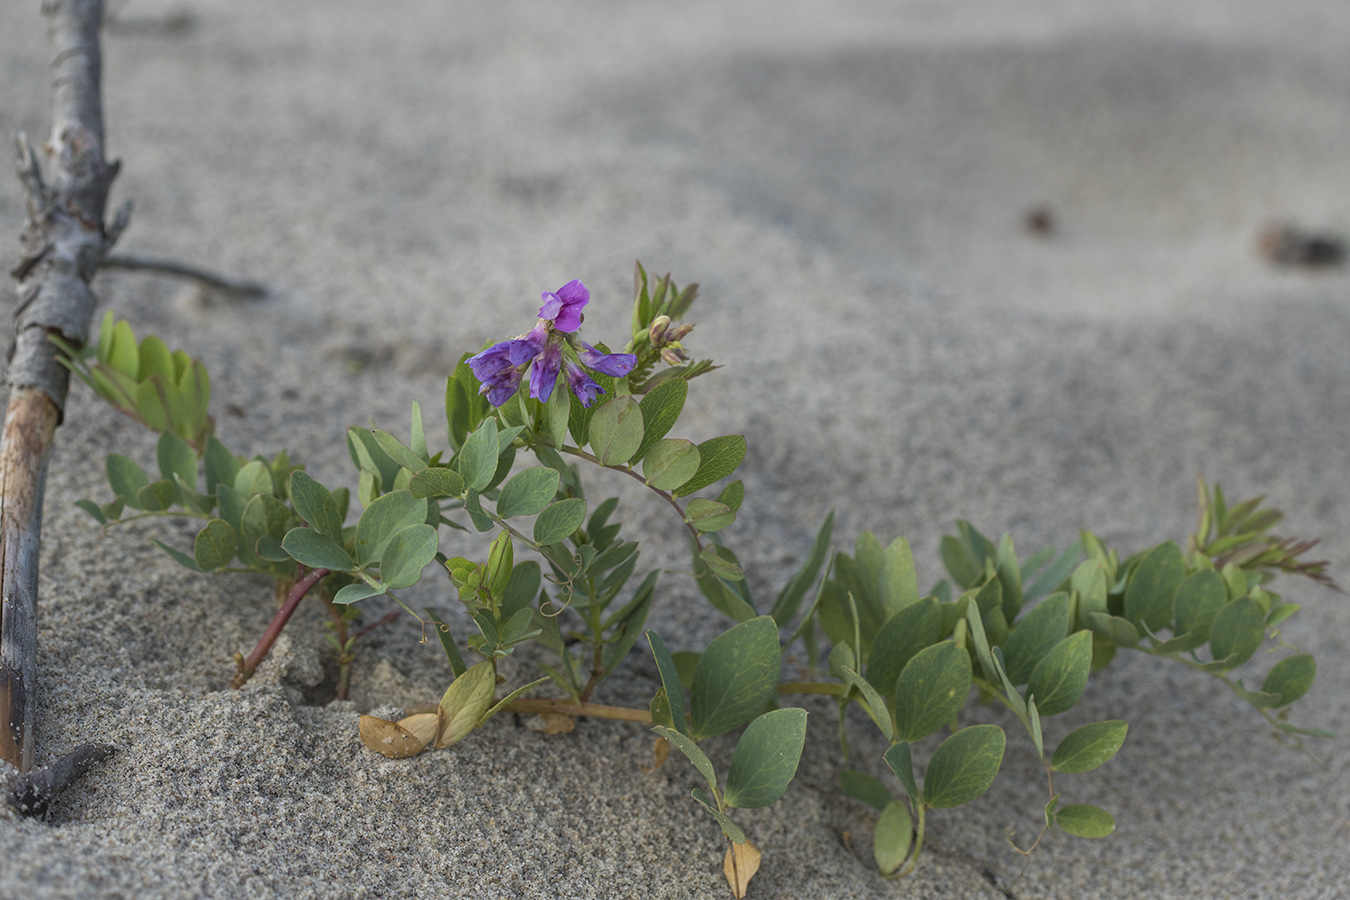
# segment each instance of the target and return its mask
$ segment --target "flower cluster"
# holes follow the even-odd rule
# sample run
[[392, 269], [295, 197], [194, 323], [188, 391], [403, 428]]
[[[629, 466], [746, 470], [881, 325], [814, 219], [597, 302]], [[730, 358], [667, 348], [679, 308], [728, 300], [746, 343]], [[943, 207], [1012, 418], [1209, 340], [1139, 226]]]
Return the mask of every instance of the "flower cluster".
[[565, 366], [568, 388], [587, 408], [604, 389], [589, 376], [583, 367], [614, 377], [624, 377], [636, 366], [636, 355], [628, 353], [605, 354], [575, 335], [583, 320], [582, 310], [589, 301], [589, 292], [579, 280], [573, 280], [554, 292], [544, 292], [536, 326], [528, 333], [496, 344], [466, 361], [474, 375], [481, 383], [480, 393], [485, 394], [492, 406], [500, 406], [515, 394], [526, 369], [530, 368], [530, 396], [543, 402], [550, 399], [560, 372]]

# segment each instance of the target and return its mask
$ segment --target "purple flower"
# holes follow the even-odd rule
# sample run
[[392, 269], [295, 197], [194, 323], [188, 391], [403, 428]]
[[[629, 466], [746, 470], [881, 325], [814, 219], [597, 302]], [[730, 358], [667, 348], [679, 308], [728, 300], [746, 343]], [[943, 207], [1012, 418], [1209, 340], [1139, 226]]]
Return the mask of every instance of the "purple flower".
[[488, 395], [489, 402], [496, 407], [504, 403], [518, 390], [523, 364], [538, 354], [542, 346], [542, 339], [536, 341], [533, 331], [529, 336], [498, 343], [468, 360], [468, 364], [475, 377], [482, 383], [479, 392]]
[[562, 344], [550, 341], [534, 359], [531, 370], [531, 379], [530, 396], [543, 402], [547, 402], [551, 396], [562, 364]]
[[556, 292], [545, 292], [542, 296], [544, 303], [539, 310], [539, 319], [551, 321], [553, 330], [570, 333], [576, 331], [582, 320], [581, 310], [589, 302], [589, 291], [578, 279], [567, 283]]
[[579, 399], [583, 406], [589, 408], [596, 398], [597, 394], [606, 392], [581, 368], [569, 362], [567, 368], [568, 385], [573, 394]]
[[592, 369], [613, 377], [623, 377], [630, 373], [636, 365], [636, 355], [627, 353], [605, 354], [586, 342], [580, 341], [584, 349], [579, 355], [582, 363]]

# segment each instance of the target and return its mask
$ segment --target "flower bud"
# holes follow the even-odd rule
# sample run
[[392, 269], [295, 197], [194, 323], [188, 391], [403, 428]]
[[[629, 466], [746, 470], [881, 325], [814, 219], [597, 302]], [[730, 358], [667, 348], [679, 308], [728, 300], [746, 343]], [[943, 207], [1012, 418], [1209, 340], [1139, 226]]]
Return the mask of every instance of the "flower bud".
[[668, 342], [677, 342], [681, 340], [693, 330], [695, 323], [684, 323], [666, 334]]
[[680, 350], [669, 346], [661, 349], [661, 356], [667, 365], [675, 367], [681, 366], [688, 357]]
[[668, 316], [662, 315], [653, 320], [649, 328], [649, 338], [652, 344], [659, 347], [663, 342], [665, 331], [671, 320]]

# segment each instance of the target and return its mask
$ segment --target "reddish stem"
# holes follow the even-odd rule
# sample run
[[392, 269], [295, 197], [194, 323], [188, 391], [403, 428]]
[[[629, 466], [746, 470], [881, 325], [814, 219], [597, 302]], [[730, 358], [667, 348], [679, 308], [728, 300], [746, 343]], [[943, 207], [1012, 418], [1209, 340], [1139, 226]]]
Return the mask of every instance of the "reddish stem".
[[246, 660], [240, 653], [235, 656], [239, 671], [231, 683], [232, 689], [239, 689], [252, 675], [265, 657], [304, 597], [315, 585], [330, 573], [329, 569], [320, 568], [309, 571], [293, 584], [283, 605], [270, 622], [266, 630]]

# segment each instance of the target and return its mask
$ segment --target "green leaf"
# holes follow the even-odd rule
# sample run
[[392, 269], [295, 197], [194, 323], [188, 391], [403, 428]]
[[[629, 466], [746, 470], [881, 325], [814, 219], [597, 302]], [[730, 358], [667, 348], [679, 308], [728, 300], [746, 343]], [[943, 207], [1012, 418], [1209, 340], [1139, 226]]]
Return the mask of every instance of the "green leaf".
[[81, 499], [74, 504], [78, 507], [90, 515], [101, 525], [107, 523], [107, 519], [104, 515], [99, 505], [90, 500], [85, 499]]
[[976, 655], [985, 678], [992, 682], [996, 682], [1005, 677], [996, 666], [993, 659], [987, 634], [983, 625], [978, 603], [966, 603], [966, 615], [967, 631], [975, 647]]
[[565, 539], [575, 532], [585, 519], [586, 511], [585, 500], [574, 497], [553, 502], [540, 513], [534, 523], [533, 536], [536, 543], [542, 545], [554, 544]]
[[1015, 685], [1025, 684], [1037, 663], [1069, 633], [1069, 617], [1068, 594], [1060, 592], [1049, 596], [1034, 608], [1013, 628], [1004, 645], [1004, 655], [1009, 679]]
[[687, 482], [696, 474], [700, 464], [700, 456], [697, 447], [690, 441], [683, 439], [662, 439], [651, 446], [642, 459], [642, 471], [647, 485], [659, 490], [672, 490]]
[[111, 454], [106, 457], [105, 468], [110, 487], [116, 496], [123, 498], [127, 505], [138, 509], [134, 504], [141, 488], [147, 486], [149, 482], [143, 470], [132, 459], [116, 454]]
[[136, 505], [141, 509], [149, 511], [158, 511], [167, 510], [173, 503], [177, 496], [177, 488], [173, 482], [161, 480], [149, 484], [141, 488], [136, 495]]
[[484, 660], [468, 669], [453, 682], [443, 696], [440, 704], [445, 714], [445, 728], [436, 748], [448, 747], [461, 740], [480, 724], [492, 703], [495, 692], [496, 676], [492, 660]]
[[601, 465], [611, 466], [624, 464], [634, 455], [641, 444], [644, 432], [642, 415], [638, 402], [629, 396], [619, 396], [597, 408], [590, 420], [588, 435], [589, 442]]
[[840, 783], [845, 794], [880, 811], [884, 810], [893, 800], [892, 794], [881, 781], [870, 775], [850, 770], [840, 770], [839, 775]]
[[464, 509], [469, 516], [476, 530], [480, 533], [491, 531], [495, 524], [483, 509], [478, 491], [471, 488], [464, 497]]
[[1053, 716], [1068, 710], [1076, 704], [1084, 689], [1090, 672], [1092, 656], [1092, 632], [1080, 631], [1060, 641], [1035, 666], [1028, 682], [1028, 695], [1034, 695], [1041, 716]]
[[342, 538], [342, 523], [339, 517], [336, 504], [330, 492], [304, 471], [296, 470], [290, 477], [290, 493], [293, 505], [300, 518], [311, 525], [319, 533], [340, 542]]
[[869, 716], [878, 727], [888, 742], [894, 737], [894, 725], [891, 719], [891, 712], [884, 699], [872, 685], [852, 668], [846, 665], [840, 665], [839, 669], [846, 681], [861, 693]]
[[687, 733], [687, 726], [685, 722], [685, 703], [684, 690], [681, 684], [676, 666], [670, 651], [655, 632], [648, 630], [646, 635], [653, 654], [667, 699], [674, 727], [681, 733]]
[[458, 677], [466, 671], [466, 667], [449, 627], [443, 620], [428, 612], [428, 618], [437, 625], [435, 630], [455, 676]]
[[735, 513], [723, 504], [714, 500], [703, 498], [696, 498], [688, 502], [686, 509], [686, 521], [701, 533], [709, 533], [718, 531], [732, 524], [735, 519]]
[[743, 460], [746, 452], [745, 437], [738, 435], [727, 435], [712, 438], [697, 445], [700, 458], [700, 465], [695, 475], [675, 491], [675, 496], [682, 497], [693, 493], [729, 475], [737, 469]]
[[540, 565], [534, 561], [525, 561], [514, 566], [501, 600], [501, 612], [503, 617], [508, 619], [520, 610], [531, 605], [539, 593], [542, 577]]
[[1138, 630], [1132, 623], [1121, 617], [1108, 615], [1101, 613], [1094, 613], [1089, 616], [1091, 630], [1095, 633], [1118, 645], [1128, 647], [1134, 647], [1138, 645], [1140, 638]]
[[565, 443], [571, 408], [571, 392], [564, 390], [555, 390], [550, 396], [544, 411], [544, 428], [542, 434], [553, 447], [562, 447]]
[[931, 758], [924, 782], [924, 804], [930, 808], [951, 808], [974, 800], [987, 790], [997, 775], [1005, 749], [1006, 737], [1002, 729], [995, 725], [976, 725], [962, 729], [941, 744]]
[[998, 543], [995, 556], [996, 572], [1001, 588], [1002, 611], [1006, 622], [1014, 621], [1023, 604], [1021, 568], [1018, 561], [1011, 536], [1004, 534]]
[[1224, 669], [1231, 669], [1248, 660], [1259, 648], [1265, 637], [1265, 617], [1257, 603], [1248, 596], [1236, 600], [1226, 606], [1215, 619], [1210, 633], [1210, 647], [1214, 661], [1223, 663]]
[[714, 639], [703, 652], [696, 670], [691, 691], [692, 736], [701, 738], [725, 732], [745, 724], [761, 712], [776, 694], [776, 687], [781, 668], [781, 653], [776, 623], [768, 616], [761, 616], [735, 626]]
[[486, 489], [495, 475], [498, 463], [499, 449], [496, 418], [488, 417], [466, 440], [457, 457], [459, 474], [463, 476], [468, 485], [478, 491]]
[[646, 393], [639, 403], [644, 425], [644, 432], [642, 440], [631, 459], [643, 460], [656, 443], [665, 437], [678, 419], [686, 399], [688, 387], [687, 382], [682, 379], [673, 379], [658, 385]]
[[425, 523], [427, 515], [427, 500], [415, 498], [405, 489], [390, 492], [375, 499], [363, 512], [356, 525], [354, 551], [356, 562], [363, 565], [379, 562], [386, 545], [395, 533], [412, 525]]
[[797, 708], [783, 708], [764, 713], [752, 721], [737, 743], [728, 774], [724, 798], [727, 806], [737, 808], [759, 808], [775, 802], [783, 795], [796, 773], [805, 739], [807, 711]]
[[1311, 654], [1298, 654], [1287, 658], [1276, 664], [1264, 680], [1262, 692], [1279, 695], [1279, 700], [1274, 704], [1276, 708], [1290, 704], [1304, 696], [1310, 688], [1316, 676], [1316, 662]]
[[401, 529], [390, 538], [383, 551], [380, 564], [380, 579], [390, 589], [398, 590], [412, 586], [420, 580], [422, 570], [434, 560], [438, 547], [438, 537], [436, 529], [426, 524], [418, 524]]
[[239, 464], [232, 453], [213, 435], [207, 441], [204, 457], [204, 464], [207, 493], [214, 496], [218, 485], [223, 484], [232, 488], [239, 468]]
[[377, 429], [370, 429], [372, 435], [377, 443], [393, 462], [400, 466], [413, 472], [420, 471], [428, 465], [427, 459], [423, 458], [406, 446], [390, 433]]
[[290, 530], [283, 539], [282, 548], [293, 558], [304, 565], [314, 568], [323, 568], [335, 571], [351, 571], [354, 565], [350, 556], [342, 546], [311, 528], [298, 527]]
[[233, 486], [234, 490], [248, 497], [257, 494], [274, 494], [274, 485], [271, 472], [267, 465], [261, 461], [255, 459], [247, 462], [237, 472]]
[[883, 695], [890, 696], [895, 692], [897, 679], [911, 659], [923, 649], [936, 644], [942, 636], [943, 617], [934, 598], [929, 597], [906, 607], [886, 621], [873, 640], [867, 668], [867, 678]]
[[346, 585], [337, 591], [333, 598], [333, 603], [339, 605], [346, 605], [376, 596], [385, 594], [387, 589], [386, 585], [371, 586], [361, 582], [357, 582]]
[[1171, 653], [1197, 648], [1208, 641], [1214, 620], [1227, 604], [1228, 598], [1224, 577], [1213, 570], [1201, 570], [1187, 577], [1178, 588], [1174, 599], [1175, 619], [1173, 630], [1177, 637], [1167, 643]]
[[660, 574], [660, 570], [652, 570], [638, 587], [630, 604], [631, 609], [615, 623], [615, 629], [611, 634], [603, 654], [603, 667], [606, 672], [612, 671], [629, 653], [641, 633], [654, 598], [656, 584]]
[[199, 568], [205, 572], [225, 567], [234, 557], [237, 545], [237, 536], [233, 528], [222, 519], [212, 518], [196, 536], [194, 543], [194, 560]]
[[1024, 589], [1024, 597], [1029, 599], [1048, 594], [1057, 588], [1070, 577], [1083, 555], [1082, 544], [1074, 544], [1061, 553], [1036, 580], [1032, 585]]
[[891, 746], [884, 754], [884, 759], [888, 766], [900, 781], [908, 796], [917, 803], [922, 798], [913, 772], [912, 755], [909, 743], [902, 741]]
[[183, 566], [193, 571], [198, 572], [202, 571], [193, 558], [153, 538], [151, 542], [162, 550]]
[[1061, 807], [1055, 812], [1055, 823], [1068, 834], [1085, 838], [1101, 838], [1110, 835], [1115, 829], [1115, 821], [1109, 813], [1095, 806], [1083, 804], [1074, 804]]
[[467, 487], [464, 478], [456, 471], [443, 467], [429, 467], [418, 472], [409, 480], [408, 489], [413, 498], [423, 498], [445, 496], [462, 497]]
[[157, 463], [163, 479], [172, 481], [175, 474], [181, 477], [186, 485], [195, 489], [198, 479], [198, 463], [197, 456], [187, 442], [177, 435], [166, 431], [160, 435], [157, 445]]
[[[834, 520], [833, 509], [826, 517], [816, 536], [810, 551], [801, 566], [784, 587], [776, 599], [771, 614], [780, 627], [786, 626], [795, 616], [806, 593], [815, 581], [830, 551]], [[728, 504], [729, 508], [736, 509]]]
[[970, 658], [965, 649], [949, 640], [931, 646], [914, 655], [899, 674], [896, 687], [896, 736], [903, 740], [912, 742], [935, 732], [952, 719], [965, 703], [972, 681]]
[[1133, 623], [1146, 625], [1149, 630], [1157, 632], [1170, 625], [1174, 618], [1173, 601], [1178, 588], [1187, 574], [1181, 549], [1173, 541], [1159, 545], [1147, 553], [1132, 575], [1124, 597], [1124, 618]]
[[900, 801], [891, 801], [884, 808], [876, 826], [873, 843], [874, 859], [879, 871], [884, 875], [892, 875], [897, 871], [909, 856], [913, 841], [914, 833], [913, 824], [908, 804]]
[[139, 353], [135, 336], [129, 323], [123, 320], [117, 322], [113, 329], [109, 353], [106, 362], [109, 366], [133, 379], [137, 377], [139, 369]]
[[706, 755], [693, 740], [679, 731], [663, 726], [655, 726], [653, 730], [672, 744], [684, 754], [706, 780], [715, 797], [717, 793], [717, 782], [716, 775], [711, 762]]
[[719, 502], [723, 503], [734, 512], [738, 512], [742, 504], [744, 496], [744, 483], [740, 480], [736, 480], [727, 484], [717, 498]]
[[497, 514], [504, 518], [538, 514], [550, 504], [557, 492], [560, 476], [556, 470], [544, 467], [531, 467], [520, 472], [503, 486], [497, 504]]
[[1051, 766], [1056, 772], [1077, 773], [1093, 770], [1111, 759], [1118, 751], [1126, 739], [1128, 723], [1118, 720], [1107, 720], [1089, 724], [1076, 729], [1062, 740], [1052, 755]]

